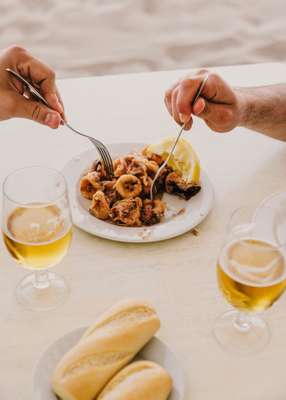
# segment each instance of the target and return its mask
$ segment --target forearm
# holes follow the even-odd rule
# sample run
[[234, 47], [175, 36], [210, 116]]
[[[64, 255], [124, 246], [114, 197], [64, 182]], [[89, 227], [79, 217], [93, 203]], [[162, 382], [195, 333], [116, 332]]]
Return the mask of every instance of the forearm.
[[274, 85], [262, 87], [244, 88], [236, 89], [236, 92], [241, 111], [241, 116], [239, 125], [262, 133], [279, 140], [286, 141], [286, 84], [280, 84], [278, 85]]

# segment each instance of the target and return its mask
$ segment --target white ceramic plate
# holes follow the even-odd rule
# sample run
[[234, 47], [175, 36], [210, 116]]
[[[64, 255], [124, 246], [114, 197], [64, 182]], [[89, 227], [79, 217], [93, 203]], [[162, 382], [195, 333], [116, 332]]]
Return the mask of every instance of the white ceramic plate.
[[[79, 328], [65, 335], [54, 343], [43, 353], [38, 362], [35, 369], [33, 384], [33, 392], [34, 400], [57, 400], [57, 397], [52, 393], [50, 380], [53, 372], [57, 364], [64, 354], [77, 343], [86, 329], [87, 328]], [[185, 393], [186, 389], [184, 373], [176, 357], [166, 344], [157, 338], [153, 338], [142, 350], [138, 355], [136, 359], [142, 359], [156, 362], [167, 370], [173, 379], [173, 390], [168, 400], [185, 400]]]
[[[164, 240], [178, 236], [192, 229], [200, 223], [208, 214], [212, 207], [214, 195], [212, 186], [207, 176], [203, 171], [201, 174], [201, 182], [202, 190], [195, 196], [188, 201], [166, 194], [163, 196], [171, 215], [184, 209], [184, 212], [174, 217], [165, 218], [161, 223], [150, 227], [143, 227], [137, 228], [117, 226], [93, 217], [88, 211], [90, 202], [82, 198], [79, 192], [79, 180], [83, 173], [98, 156], [95, 149], [91, 149], [80, 154], [67, 163], [63, 171], [68, 184], [72, 211], [73, 223], [81, 229], [91, 234], [104, 238], [116, 241], [125, 242], [135, 242], [139, 243], [154, 242]], [[116, 158], [127, 154], [134, 151], [139, 151], [147, 144], [141, 143], [117, 143], [108, 145], [112, 158]]]

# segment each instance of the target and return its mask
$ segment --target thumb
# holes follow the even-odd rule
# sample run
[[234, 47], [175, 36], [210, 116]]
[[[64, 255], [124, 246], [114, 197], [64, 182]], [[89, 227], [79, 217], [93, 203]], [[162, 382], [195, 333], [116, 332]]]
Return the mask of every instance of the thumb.
[[36, 101], [31, 100], [26, 98], [18, 93], [13, 93], [14, 99], [14, 117], [25, 118], [29, 119], [47, 126], [54, 129], [58, 128], [61, 122], [61, 118], [60, 114], [56, 111], [50, 109], [46, 106]]
[[193, 114], [203, 119], [207, 119], [215, 122], [220, 119], [223, 109], [221, 104], [218, 104], [210, 102], [200, 97], [196, 102], [193, 107]]

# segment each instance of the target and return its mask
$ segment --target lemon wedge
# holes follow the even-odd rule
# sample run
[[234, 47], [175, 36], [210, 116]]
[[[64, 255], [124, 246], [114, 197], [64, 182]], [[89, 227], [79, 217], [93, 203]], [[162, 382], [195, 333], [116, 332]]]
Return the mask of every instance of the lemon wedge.
[[[200, 178], [200, 163], [198, 157], [191, 144], [188, 140], [184, 138], [180, 138], [179, 142], [178, 142], [174, 152], [169, 161], [168, 164], [173, 170], [181, 175], [187, 182], [191, 181], [196, 184], [199, 184]], [[147, 147], [147, 152], [154, 153], [163, 157], [163, 159], [166, 159], [170, 152], [177, 137], [169, 136], [171, 137], [166, 137], [163, 141], [157, 144], [152, 144]]]

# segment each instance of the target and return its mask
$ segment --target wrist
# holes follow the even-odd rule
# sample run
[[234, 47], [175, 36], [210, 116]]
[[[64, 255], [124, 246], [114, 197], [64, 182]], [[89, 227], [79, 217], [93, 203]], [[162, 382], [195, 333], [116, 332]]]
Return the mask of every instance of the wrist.
[[246, 88], [237, 88], [236, 87], [235, 92], [237, 98], [238, 114], [238, 126], [245, 127], [247, 127], [249, 119], [249, 117], [251, 113], [251, 100]]

